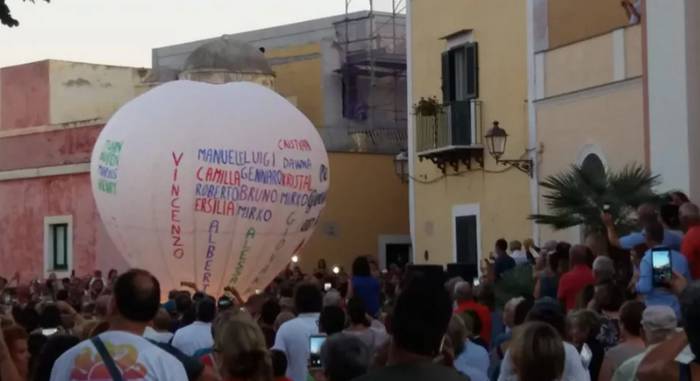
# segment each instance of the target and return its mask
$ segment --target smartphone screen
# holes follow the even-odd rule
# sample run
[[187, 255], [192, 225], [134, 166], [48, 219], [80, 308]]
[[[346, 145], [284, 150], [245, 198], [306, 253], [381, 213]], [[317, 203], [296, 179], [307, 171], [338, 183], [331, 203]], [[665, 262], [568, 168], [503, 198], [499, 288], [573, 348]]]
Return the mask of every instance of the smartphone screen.
[[329, 291], [331, 289], [332, 285], [331, 283], [325, 283], [324, 286], [324, 291]]
[[321, 348], [327, 337], [320, 335], [312, 335], [309, 340], [309, 354], [310, 352], [309, 364], [311, 368], [322, 368], [321, 355], [320, 357]]
[[661, 287], [668, 286], [671, 280], [672, 273], [671, 258], [671, 254], [669, 248], [656, 248], [652, 250], [652, 265], [653, 283], [654, 287]]
[[58, 330], [57, 328], [51, 328], [49, 329], [42, 329], [42, 335], [46, 336], [50, 336], [55, 334], [59, 331]]

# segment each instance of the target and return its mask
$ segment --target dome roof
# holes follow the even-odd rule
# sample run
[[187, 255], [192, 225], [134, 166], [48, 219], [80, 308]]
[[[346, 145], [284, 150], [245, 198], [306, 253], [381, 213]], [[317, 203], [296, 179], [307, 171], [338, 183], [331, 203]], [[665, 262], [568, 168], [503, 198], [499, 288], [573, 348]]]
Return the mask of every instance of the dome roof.
[[262, 52], [249, 44], [244, 42], [224, 37], [202, 45], [190, 54], [185, 63], [184, 71], [209, 70], [224, 70], [229, 72], [244, 73], [274, 74], [267, 60]]

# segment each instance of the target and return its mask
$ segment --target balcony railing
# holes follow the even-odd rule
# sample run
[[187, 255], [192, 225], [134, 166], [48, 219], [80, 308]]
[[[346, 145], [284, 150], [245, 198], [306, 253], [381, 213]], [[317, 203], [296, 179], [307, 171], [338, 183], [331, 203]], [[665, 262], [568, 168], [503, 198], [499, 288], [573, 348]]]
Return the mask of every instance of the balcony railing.
[[428, 116], [417, 114], [416, 119], [416, 150], [418, 154], [453, 147], [457, 148], [472, 147], [481, 147], [482, 141], [481, 100], [469, 100], [467, 101], [456, 101], [444, 106], [442, 114]]

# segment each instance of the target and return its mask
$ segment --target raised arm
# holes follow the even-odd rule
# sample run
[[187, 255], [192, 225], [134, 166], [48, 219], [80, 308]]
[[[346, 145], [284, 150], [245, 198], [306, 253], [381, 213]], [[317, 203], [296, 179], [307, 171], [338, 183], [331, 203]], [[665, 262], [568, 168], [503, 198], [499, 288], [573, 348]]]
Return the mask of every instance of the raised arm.
[[3, 335], [0, 331], [0, 380], [5, 381], [23, 381], [10, 355], [10, 352]]
[[621, 246], [617, 233], [615, 229], [613, 216], [610, 213], [604, 212], [601, 214], [601, 218], [606, 228], [607, 235], [610, 245], [616, 247], [620, 248]]

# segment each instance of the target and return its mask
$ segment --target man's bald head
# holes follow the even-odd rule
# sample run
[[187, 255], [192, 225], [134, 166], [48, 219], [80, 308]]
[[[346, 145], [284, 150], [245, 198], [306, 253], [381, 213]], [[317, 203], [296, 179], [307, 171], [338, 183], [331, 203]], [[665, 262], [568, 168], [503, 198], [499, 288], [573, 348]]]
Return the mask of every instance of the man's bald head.
[[470, 301], [474, 299], [472, 287], [470, 283], [466, 282], [460, 282], [455, 285], [455, 300], [459, 302], [464, 301]]
[[145, 270], [133, 269], [119, 276], [114, 286], [114, 301], [117, 311], [121, 316], [130, 321], [144, 323], [150, 322], [155, 316], [160, 306], [160, 286], [158, 280], [151, 274]]
[[571, 247], [570, 252], [570, 264], [572, 267], [576, 265], [583, 265], [587, 264], [587, 254], [588, 248], [584, 245], [575, 245]]
[[685, 229], [689, 228], [700, 223], [700, 210], [697, 205], [690, 202], [687, 202], [682, 204], [679, 208], [679, 218], [682, 225]]
[[652, 204], [648, 203], [643, 203], [645, 204], [640, 205], [637, 210], [638, 218], [639, 225], [643, 227], [651, 223], [658, 221], [658, 214], [656, 206]]

